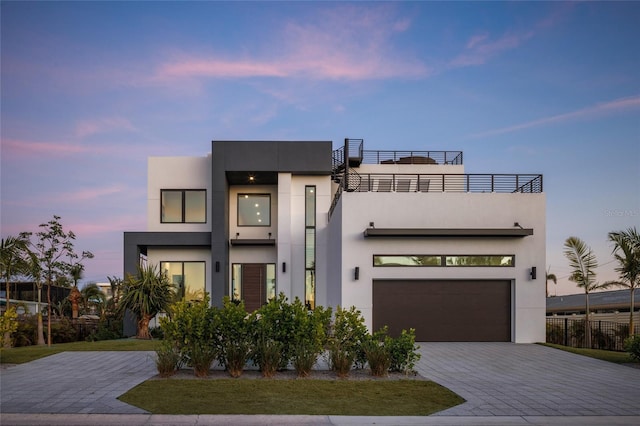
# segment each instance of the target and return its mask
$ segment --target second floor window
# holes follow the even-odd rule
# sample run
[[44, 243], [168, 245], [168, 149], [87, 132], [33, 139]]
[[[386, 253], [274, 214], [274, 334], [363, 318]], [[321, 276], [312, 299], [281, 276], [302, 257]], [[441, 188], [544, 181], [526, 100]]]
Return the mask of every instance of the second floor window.
[[238, 226], [271, 226], [271, 220], [270, 216], [271, 208], [271, 198], [270, 194], [238, 194], [238, 202], [237, 206], [238, 212], [237, 222]]
[[206, 223], [206, 190], [175, 190], [161, 190], [161, 223]]

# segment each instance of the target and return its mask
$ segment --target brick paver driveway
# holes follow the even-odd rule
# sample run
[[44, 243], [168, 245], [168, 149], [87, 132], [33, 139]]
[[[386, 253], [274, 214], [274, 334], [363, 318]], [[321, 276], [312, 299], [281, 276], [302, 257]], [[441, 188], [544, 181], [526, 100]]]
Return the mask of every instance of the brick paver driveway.
[[441, 416], [640, 416], [640, 369], [606, 362], [539, 345], [504, 343], [421, 343], [422, 358], [416, 367], [420, 374], [450, 389], [465, 398], [468, 402], [436, 414]]
[[112, 352], [64, 352], [23, 364], [11, 367], [0, 372], [0, 412], [8, 413], [146, 413], [146, 411], [122, 402], [116, 398], [138, 384], [157, 374], [153, 352]]

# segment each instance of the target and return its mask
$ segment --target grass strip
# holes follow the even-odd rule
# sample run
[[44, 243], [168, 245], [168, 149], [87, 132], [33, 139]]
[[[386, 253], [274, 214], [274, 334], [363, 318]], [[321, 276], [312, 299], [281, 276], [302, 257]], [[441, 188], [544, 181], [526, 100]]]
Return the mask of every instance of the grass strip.
[[73, 342], [69, 343], [55, 344], [50, 347], [46, 346], [29, 346], [13, 348], [6, 348], [0, 349], [0, 363], [5, 364], [20, 364], [55, 354], [60, 352], [71, 351], [154, 351], [158, 342], [157, 340], [141, 340], [130, 338], [128, 339], [108, 340], [92, 342]]
[[546, 343], [541, 343], [542, 345], [562, 350], [573, 353], [598, 359], [614, 363], [622, 364], [631, 363], [635, 363], [628, 353], [596, 349], [578, 348], [570, 347], [556, 344]]
[[392, 380], [384, 381], [362, 380], [320, 380], [308, 379], [274, 380], [263, 379], [247, 380], [231, 379], [209, 380], [177, 379], [160, 379], [143, 382], [123, 395], [118, 399], [156, 414], [260, 414], [329, 415], [414, 416], [425, 416], [462, 403], [464, 399], [447, 389], [433, 382], [424, 380]]

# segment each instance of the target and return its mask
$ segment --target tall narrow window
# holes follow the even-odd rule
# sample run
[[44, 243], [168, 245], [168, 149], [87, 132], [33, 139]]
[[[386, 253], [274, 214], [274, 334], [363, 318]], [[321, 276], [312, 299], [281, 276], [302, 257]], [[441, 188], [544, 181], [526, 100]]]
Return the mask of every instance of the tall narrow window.
[[316, 186], [306, 186], [305, 189], [305, 304], [310, 309], [314, 309], [316, 301], [316, 223], [315, 219], [316, 215]]
[[206, 223], [206, 190], [163, 190], [161, 192], [161, 223]]

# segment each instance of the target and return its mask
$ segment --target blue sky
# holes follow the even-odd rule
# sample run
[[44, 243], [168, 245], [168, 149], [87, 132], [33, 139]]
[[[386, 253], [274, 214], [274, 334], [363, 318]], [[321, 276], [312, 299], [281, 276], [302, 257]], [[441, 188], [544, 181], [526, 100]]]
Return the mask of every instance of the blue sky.
[[1, 194], [0, 222], [2, 237], [36, 229], [55, 214], [61, 216], [64, 227], [77, 233], [76, 249], [93, 251], [96, 257], [86, 263], [86, 283], [122, 275], [122, 232], [146, 229], [146, 157], [169, 155], [204, 156], [210, 151], [210, 140], [332, 140], [336, 148], [345, 137], [365, 139], [365, 149], [463, 150], [467, 173], [543, 173], [547, 204], [547, 265], [561, 280], [551, 293], [566, 294], [579, 291], [566, 278], [570, 269], [562, 254], [563, 240], [575, 234], [592, 246], [598, 256], [600, 281], [616, 278], [607, 233], [640, 224], [640, 2], [392, 2], [232, 2], [1, 2]]

